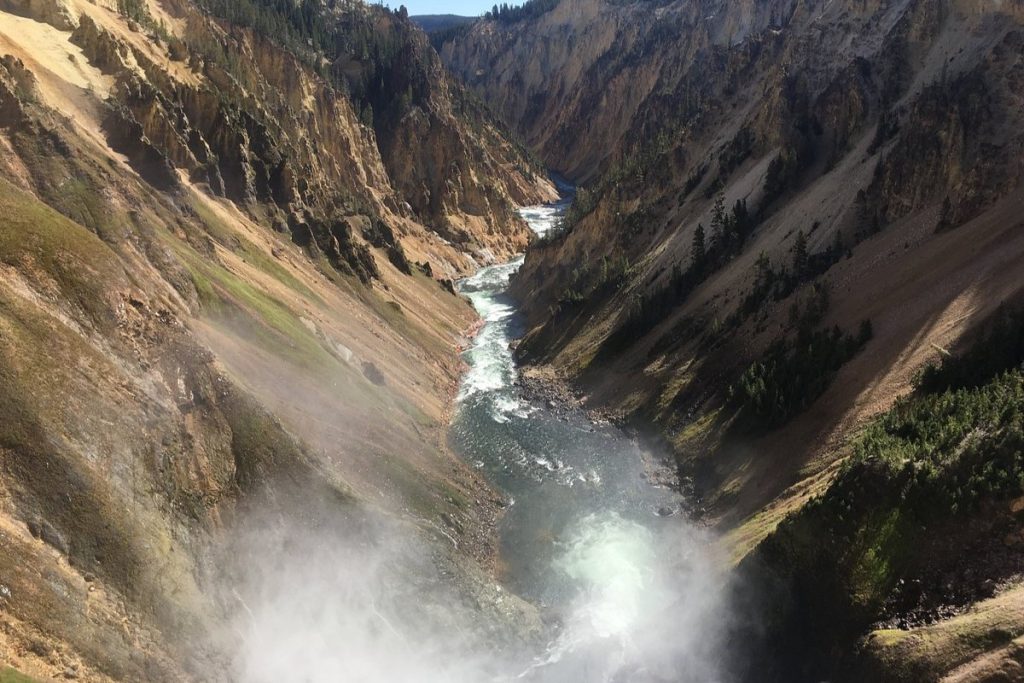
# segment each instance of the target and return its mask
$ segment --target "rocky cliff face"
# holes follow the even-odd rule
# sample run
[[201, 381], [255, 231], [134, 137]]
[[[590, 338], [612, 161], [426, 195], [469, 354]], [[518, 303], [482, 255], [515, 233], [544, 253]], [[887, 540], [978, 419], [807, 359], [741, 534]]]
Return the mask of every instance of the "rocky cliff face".
[[216, 680], [233, 676], [239, 635], [229, 627], [249, 597], [230, 588], [260, 557], [237, 539], [256, 511], [269, 530], [357, 528], [370, 508], [458, 549], [452, 572], [471, 578], [487, 566], [497, 503], [472, 471], [448, 454], [445, 444], [446, 411], [460, 371], [457, 353], [474, 316], [449, 283], [482, 262], [520, 251], [528, 234], [511, 207], [551, 196], [552, 190], [494, 124], [448, 79], [424, 38], [401, 17], [357, 3], [335, 6], [323, 28], [341, 44], [355, 25], [373, 24], [398, 55], [387, 67], [426, 88], [413, 100], [379, 103], [371, 117], [358, 71], [379, 64], [372, 55], [355, 55], [332, 70], [319, 55], [284, 45], [255, 24], [186, 2], [96, 3], [77, 0], [36, 0], [0, 5], [0, 568], [0, 662], [42, 679], [131, 680]]
[[441, 51], [446, 64], [498, 111], [521, 135], [530, 147], [543, 151], [545, 161], [562, 174], [582, 181], [598, 175], [602, 162], [629, 128], [638, 108], [651, 92], [662, 60], [670, 55], [668, 51], [650, 55], [656, 62], [630, 60], [629, 55], [642, 50], [662, 12], [636, 3], [616, 7], [591, 0], [575, 0], [561, 3], [535, 20], [508, 24], [492, 21], [477, 23], [466, 37], [445, 44]]
[[[707, 518], [720, 526], [737, 558], [744, 557], [786, 516], [826, 489], [850, 452], [851, 436], [911, 390], [913, 375], [1020, 293], [1018, 212], [1022, 196], [1021, 78], [1024, 11], [1020, 3], [930, 2], [615, 2], [566, 0], [519, 20], [482, 21], [441, 48], [446, 62], [523, 136], [541, 158], [583, 184], [560, 234], [532, 246], [514, 285], [531, 322], [519, 355], [574, 382], [592, 404], [653, 431], [671, 447]], [[787, 567], [839, 560], [786, 555], [789, 540], [776, 540], [771, 562]], [[862, 632], [844, 633], [847, 646]]]

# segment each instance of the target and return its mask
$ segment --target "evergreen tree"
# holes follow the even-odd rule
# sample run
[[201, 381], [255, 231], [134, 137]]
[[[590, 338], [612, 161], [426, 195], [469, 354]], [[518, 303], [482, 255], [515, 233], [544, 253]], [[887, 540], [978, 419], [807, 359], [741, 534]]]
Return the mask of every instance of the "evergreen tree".
[[949, 229], [952, 225], [952, 208], [951, 201], [948, 195], [944, 199], [942, 206], [941, 206], [939, 218], [936, 228], [936, 232], [940, 232]]
[[718, 244], [723, 245], [726, 243], [726, 222], [724, 194], [720, 191], [715, 200], [712, 215], [712, 223], [711, 223], [714, 239]]
[[740, 241], [745, 238], [747, 232], [750, 228], [750, 218], [745, 199], [737, 199], [733, 208], [733, 216], [732, 221], [733, 227]]
[[797, 234], [794, 247], [793, 266], [794, 276], [799, 279], [805, 276], [808, 270], [809, 255], [806, 235], [801, 229]]
[[840, 230], [835, 233], [832, 249], [832, 258], [837, 261], [845, 251], [845, 246], [842, 231]]
[[691, 262], [693, 270], [698, 273], [703, 270], [706, 256], [706, 251], [705, 230], [702, 224], [699, 223], [694, 234], [691, 250]]
[[769, 258], [763, 250], [759, 255], [755, 263], [755, 288], [761, 288], [767, 286], [771, 281], [774, 275]]

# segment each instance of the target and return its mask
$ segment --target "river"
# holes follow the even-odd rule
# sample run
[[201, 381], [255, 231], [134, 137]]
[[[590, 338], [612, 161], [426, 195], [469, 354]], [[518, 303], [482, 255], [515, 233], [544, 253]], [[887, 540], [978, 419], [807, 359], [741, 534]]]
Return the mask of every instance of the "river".
[[[336, 502], [292, 520], [254, 518], [236, 542], [244, 561], [230, 588], [241, 606], [232, 630], [239, 637], [233, 678], [250, 683], [274, 683], [278, 681], [394, 683], [712, 683], [723, 680], [719, 645], [728, 610], [723, 608], [720, 564], [713, 561], [708, 538], [680, 513], [680, 494], [647, 483], [643, 447], [611, 425], [594, 423], [584, 414], [532, 401], [521, 391], [510, 342], [520, 334], [521, 323], [505, 291], [522, 258], [484, 269], [460, 285], [486, 322], [465, 357], [468, 364], [450, 431], [450, 445], [506, 495], [510, 503], [499, 526], [500, 586], [477, 568], [462, 564], [447, 540], [414, 533], [407, 522], [370, 509], [337, 508]], [[553, 229], [565, 207], [564, 203], [522, 210], [538, 234]]]
[[[642, 446], [614, 426], [594, 423], [585, 415], [529, 400], [522, 392], [510, 343], [522, 333], [521, 322], [506, 292], [510, 278], [523, 262], [522, 258], [486, 268], [461, 283], [460, 291], [470, 299], [485, 323], [464, 357], [469, 367], [463, 381], [450, 434], [451, 446], [507, 496], [511, 503], [500, 525], [500, 578], [509, 589], [541, 607], [558, 626], [547, 648], [523, 666], [517, 677], [528, 681], [579, 682], [718, 681], [717, 636], [722, 620], [716, 609], [721, 591], [706, 537], [679, 515], [681, 496], [673, 490], [651, 486], [644, 475], [647, 455]], [[553, 229], [568, 204], [564, 202], [522, 209], [521, 214], [539, 236]]]

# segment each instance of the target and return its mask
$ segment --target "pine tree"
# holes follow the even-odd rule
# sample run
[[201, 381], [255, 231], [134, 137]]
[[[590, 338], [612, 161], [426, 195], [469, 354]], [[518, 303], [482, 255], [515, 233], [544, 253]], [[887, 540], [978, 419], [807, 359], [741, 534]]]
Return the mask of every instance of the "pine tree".
[[807, 240], [806, 234], [801, 229], [797, 234], [794, 247], [793, 264], [794, 275], [798, 280], [803, 278], [807, 274], [809, 258]]
[[832, 256], [833, 260], [838, 260], [845, 251], [845, 246], [842, 231], [838, 230], [835, 234], [832, 250]]
[[704, 267], [706, 255], [705, 230], [702, 224], [699, 223], [694, 234], [691, 250], [691, 266], [695, 272], [700, 272]]
[[733, 208], [733, 216], [732, 221], [734, 229], [741, 240], [746, 236], [746, 233], [750, 227], [750, 218], [745, 199], [737, 199]]
[[725, 204], [724, 194], [719, 192], [715, 200], [712, 215], [712, 222], [711, 224], [714, 238], [718, 244], [724, 244], [726, 239], [725, 231], [726, 227]]
[[936, 232], [941, 232], [952, 227], [952, 209], [951, 200], [947, 194], [940, 209], [939, 219], [936, 228]]
[[372, 104], [368, 103], [361, 112], [361, 123], [368, 128], [373, 128], [374, 124], [374, 116]]
[[766, 253], [763, 250], [759, 255], [755, 263], [755, 287], [759, 288], [767, 286], [771, 281], [774, 274], [772, 270], [770, 260]]

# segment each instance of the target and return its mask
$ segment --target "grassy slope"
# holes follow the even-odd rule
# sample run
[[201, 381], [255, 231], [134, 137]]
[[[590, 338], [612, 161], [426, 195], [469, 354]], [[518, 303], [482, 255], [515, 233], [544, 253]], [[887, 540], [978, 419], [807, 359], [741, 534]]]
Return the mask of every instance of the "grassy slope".
[[[17, 599], [9, 611], [15, 621], [2, 649], [27, 653], [27, 670], [50, 670], [54, 661], [39, 662], [26, 643], [39, 642], [76, 657], [90, 677], [142, 678], [181, 680], [192, 661], [168, 662], [160, 626], [201, 637], [208, 601], [196, 587], [209, 520], [229, 512], [238, 493], [255, 492], [276, 478], [276, 502], [300, 492], [306, 501], [334, 496], [338, 489], [372, 500], [431, 529], [443, 511], [479, 537], [466, 545], [486, 557], [486, 515], [453, 506], [482, 485], [444, 453], [442, 424], [448, 384], [457, 376], [453, 340], [471, 320], [470, 308], [427, 278], [385, 273], [394, 290], [370, 290], [341, 277], [334, 283], [300, 251], [262, 226], [189, 189], [195, 220], [181, 219], [143, 186], [132, 190], [140, 218], [129, 222], [123, 212], [105, 211], [108, 220], [94, 232], [55, 211], [37, 198], [0, 178], [0, 387], [0, 519], [5, 525], [0, 573]], [[83, 154], [73, 171], [85, 193], [99, 197], [104, 180]], [[26, 521], [45, 519], [63, 547], [58, 554], [28, 533]], [[46, 176], [48, 164], [67, 172], [68, 159], [28, 159], [32, 172]], [[110, 599], [89, 592], [83, 578], [87, 568]], [[317, 450], [316, 455], [297, 447], [291, 434], [301, 434]], [[366, 378], [366, 362], [387, 378], [383, 386]], [[257, 398], [215, 378], [222, 371]], [[69, 558], [56, 573], [49, 567], [64, 554]], [[112, 188], [115, 194], [133, 186], [130, 180]]]
[[[362, 226], [365, 212], [386, 222], [414, 260], [433, 262], [433, 272], [452, 278], [472, 267], [464, 245], [444, 242], [407, 210], [379, 156], [373, 133], [352, 117], [348, 100], [323, 101], [320, 80], [267, 42], [233, 31], [220, 64], [242, 78], [237, 84], [214, 66], [175, 56], [175, 39], [153, 37], [153, 21], [131, 25], [116, 11], [81, 0], [69, 0], [72, 10], [88, 16], [108, 35], [75, 38], [37, 22], [0, 12], [0, 50], [23, 60], [4, 64], [4, 77], [20, 85], [2, 94], [18, 115], [0, 125], [0, 442], [0, 578], [13, 594], [0, 634], [0, 651], [8, 664], [39, 677], [58, 677], [70, 661], [87, 680], [185, 680], [207, 667], [224, 629], [206, 630], [236, 598], [218, 604], [210, 557], [231, 534], [247, 504], [273, 514], [298, 511], [299, 503], [348, 504], [356, 497], [450, 545], [458, 537], [457, 569], [471, 553], [487, 567], [497, 504], [478, 475], [447, 452], [446, 417], [461, 367], [457, 351], [474, 316], [468, 304], [414, 267], [412, 276], [394, 268], [384, 247], [368, 251], [380, 268], [380, 279], [365, 285], [331, 267], [324, 244], [304, 250], [288, 240], [286, 216], [277, 205], [219, 200], [187, 176], [166, 195], [143, 181], [102, 131], [119, 55], [128, 55], [125, 78], [147, 76], [174, 112], [164, 121], [158, 106], [144, 112], [150, 141], [174, 147], [181, 113], [171, 100], [193, 97], [189, 117], [211, 144], [277, 132], [245, 117], [271, 115], [281, 126], [302, 126], [294, 169], [311, 189], [307, 209], [333, 209]], [[484, 120], [470, 141], [436, 136], [411, 147], [434, 160], [470, 147], [506, 189], [467, 166], [459, 193], [485, 214], [446, 207], [498, 255], [517, 249], [527, 231], [509, 210], [508, 197], [541, 197], [546, 190], [524, 175], [502, 169], [520, 155]], [[163, 30], [199, 41], [221, 32], [190, 3], [146, 3]], [[455, 116], [442, 106], [445, 124], [461, 136], [477, 110]], [[271, 154], [287, 141], [258, 139], [242, 155]], [[153, 104], [143, 83], [140, 107]], [[441, 82], [438, 96], [448, 103], [447, 83]], [[416, 77], [443, 78], [428, 69]]]
[[1019, 680], [1024, 668], [1024, 588], [1017, 587], [978, 603], [965, 613], [934, 624], [909, 630], [875, 630], [868, 636], [864, 649], [865, 672], [880, 681], [906, 682], [941, 679], [947, 681]]
[[0, 668], [0, 683], [36, 683], [36, 679], [31, 678], [9, 667]]
[[[94, 569], [117, 590], [123, 590], [126, 581], [152, 591], [155, 570], [168, 582], [182, 570], [151, 554], [148, 571], [137, 556], [142, 542], [165, 548], [167, 540], [152, 525], [151, 511], [139, 507], [132, 519], [117, 513], [123, 504], [120, 476], [90, 463], [77, 438], [89, 422], [83, 403], [97, 416], [119, 410], [112, 387], [124, 372], [106, 353], [100, 340], [113, 334], [112, 292], [128, 283], [115, 253], [93, 234], [3, 181], [0, 210], [5, 218], [0, 234], [0, 261], [18, 270], [5, 273], [0, 288], [0, 325], [3, 329], [0, 411], [0, 462], [11, 497], [2, 499], [3, 512], [25, 519], [43, 518], [64, 540], [70, 561], [89, 567], [94, 553], [104, 556], [104, 564]], [[5, 535], [4, 574], [15, 597], [11, 610], [12, 616], [71, 646], [107, 672], [129, 672], [129, 650], [118, 644], [120, 628], [107, 619], [119, 609], [94, 604], [95, 621], [83, 619], [86, 590], [80, 574], [65, 567], [49, 569], [53, 562], [47, 551], [30, 540], [22, 522]], [[130, 424], [138, 412], [121, 408], [125, 423]], [[111, 441], [125, 435], [121, 431], [107, 429]], [[161, 603], [156, 594], [148, 605]], [[50, 574], [47, 582], [38, 574]]]

